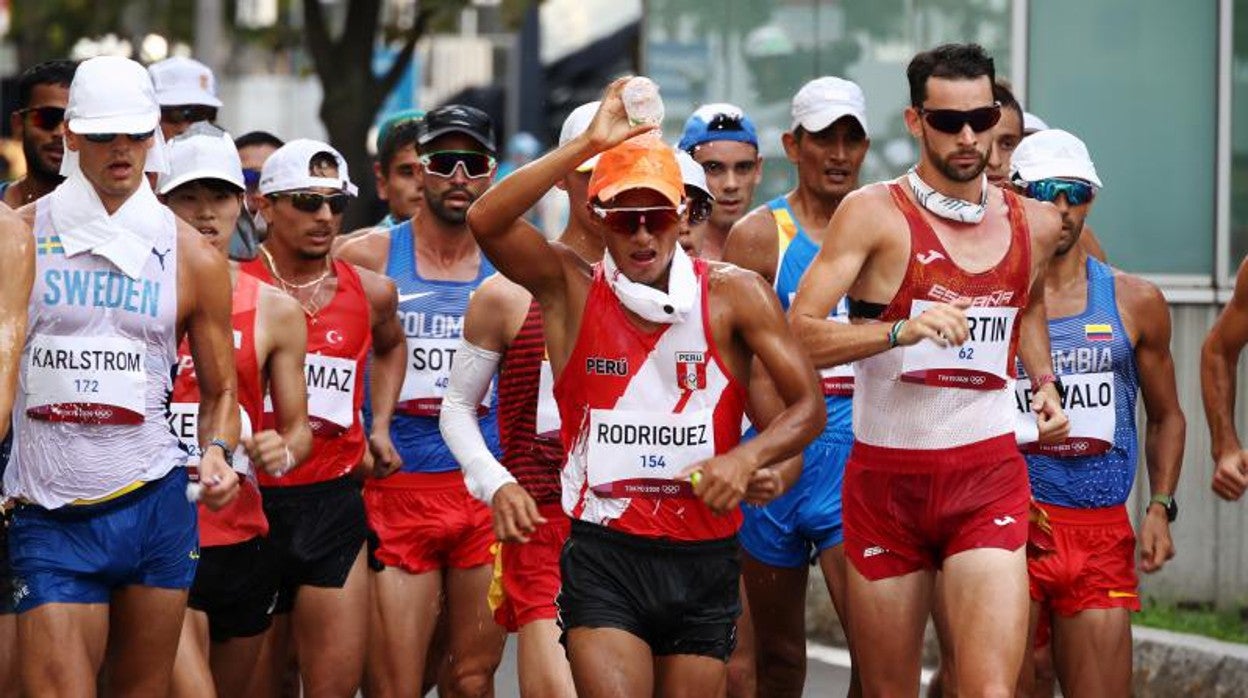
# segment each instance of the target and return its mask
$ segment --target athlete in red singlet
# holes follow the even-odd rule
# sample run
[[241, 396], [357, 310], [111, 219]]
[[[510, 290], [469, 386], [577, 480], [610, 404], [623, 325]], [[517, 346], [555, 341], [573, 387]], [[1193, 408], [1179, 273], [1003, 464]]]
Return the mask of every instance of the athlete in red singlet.
[[[676, 243], [685, 200], [679, 168], [670, 148], [648, 133], [649, 127], [630, 127], [620, 96], [624, 80], [613, 82], [587, 132], [512, 175], [482, 196], [469, 212], [469, 223], [482, 247], [502, 272], [533, 294], [541, 305], [568, 463], [563, 472], [563, 508], [574, 520], [561, 560], [560, 622], [579, 695], [723, 695], [735, 616], [738, 612], [737, 509], [754, 470], [794, 454], [821, 429], [824, 418], [812, 367], [784, 326], [774, 295], [756, 275], [731, 266], [690, 260]], [[592, 267], [570, 249], [550, 243], [521, 217], [543, 194], [582, 163], [601, 152], [587, 191], [594, 229], [603, 237], [607, 253], [602, 264]], [[756, 354], [779, 388], [787, 406], [758, 438], [737, 447], [751, 359]]]
[[[264, 633], [271, 624], [271, 610], [277, 589], [277, 569], [266, 539], [269, 528], [252, 468], [279, 475], [300, 462], [310, 449], [303, 368], [306, 335], [304, 319], [296, 300], [248, 275], [239, 275], [233, 264], [232, 321], [242, 446], [233, 461], [241, 481], [238, 499], [219, 512], [199, 506], [200, 560], [191, 592], [175, 663], [171, 695], [179, 698], [243, 695], [257, 663]], [[232, 233], [241, 212], [244, 180], [238, 153], [228, 134], [208, 124], [195, 124], [169, 144], [170, 171], [159, 178], [158, 188], [163, 202], [183, 220], [196, 228], [223, 255], [227, 255]], [[170, 425], [191, 455], [189, 466], [197, 465], [199, 387], [190, 350], [185, 340], [179, 349], [177, 373], [170, 402]], [[278, 429], [261, 429], [266, 393], [272, 395], [280, 416]]]
[[[791, 321], [819, 366], [855, 361], [854, 440], [843, 491], [851, 637], [857, 649], [864, 695], [913, 695], [918, 691], [922, 630], [931, 609], [936, 569], [946, 575], [940, 591], [958, 653], [958, 686], [970, 695], [1009, 695], [1013, 690], [1025, 646], [1028, 590], [1024, 552], [1029, 494], [1027, 470], [1014, 442], [1012, 375], [1016, 351], [1032, 381], [1040, 440], [1060, 441], [1068, 429], [1053, 379], [1043, 298], [1043, 274], [1062, 226], [1056, 210], [989, 186], [983, 173], [1000, 109], [992, 99], [993, 63], [978, 45], [947, 45], [916, 55], [907, 71], [912, 95], [905, 122], [920, 144], [920, 162], [905, 178], [852, 192], [839, 206], [790, 309]], [[848, 293], [851, 325], [825, 321], [835, 302]]]
[[[359, 483], [352, 475], [362, 463], [369, 445], [380, 464], [396, 460], [384, 416], [390, 414], [397, 397], [406, 347], [396, 313], [397, 296], [392, 281], [328, 256], [349, 196], [354, 193], [343, 158], [327, 144], [299, 139], [283, 146], [264, 163], [259, 186], [265, 196], [260, 209], [270, 231], [258, 258], [242, 265], [242, 271], [278, 287], [298, 301], [306, 315], [307, 347], [305, 366], [308, 414], [313, 436], [312, 451], [304, 463], [281, 476], [258, 473], [272, 542], [279, 565], [279, 589], [267, 656], [249, 693], [272, 695], [293, 639], [304, 691], [310, 695], [353, 696], [361, 684], [368, 623], [368, 590], [364, 554], [367, 527]], [[359, 415], [363, 400], [363, 375], [371, 351], [371, 397], [375, 418], [367, 444]]]

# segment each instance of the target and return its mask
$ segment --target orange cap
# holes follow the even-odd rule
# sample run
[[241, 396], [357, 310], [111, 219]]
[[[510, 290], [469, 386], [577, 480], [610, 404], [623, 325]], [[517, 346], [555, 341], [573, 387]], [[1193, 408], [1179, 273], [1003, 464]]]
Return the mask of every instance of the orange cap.
[[594, 168], [588, 187], [588, 196], [604, 202], [609, 201], [623, 191], [642, 188], [654, 190], [666, 197], [676, 207], [683, 200], [684, 188], [682, 176], [672, 148], [656, 138], [632, 138], [602, 153]]

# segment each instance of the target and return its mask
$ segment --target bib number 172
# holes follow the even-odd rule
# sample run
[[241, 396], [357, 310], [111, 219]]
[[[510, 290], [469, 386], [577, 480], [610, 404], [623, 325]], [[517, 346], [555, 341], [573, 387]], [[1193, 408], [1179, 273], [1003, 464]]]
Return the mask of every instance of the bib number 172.
[[80, 394], [87, 393], [98, 394], [99, 390], [99, 381], [94, 379], [74, 379], [74, 386], [76, 391]]

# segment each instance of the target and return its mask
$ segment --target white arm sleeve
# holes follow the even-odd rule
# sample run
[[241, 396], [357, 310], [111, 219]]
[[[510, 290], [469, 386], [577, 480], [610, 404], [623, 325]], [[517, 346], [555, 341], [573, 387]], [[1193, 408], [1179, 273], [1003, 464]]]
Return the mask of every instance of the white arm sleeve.
[[477, 415], [477, 408], [484, 398], [495, 375], [500, 361], [500, 354], [486, 350], [464, 341], [455, 355], [446, 392], [442, 400], [439, 425], [442, 436], [463, 470], [467, 489], [476, 498], [487, 505], [491, 505], [494, 494], [504, 484], [517, 482], [514, 478], [489, 450], [482, 435]]

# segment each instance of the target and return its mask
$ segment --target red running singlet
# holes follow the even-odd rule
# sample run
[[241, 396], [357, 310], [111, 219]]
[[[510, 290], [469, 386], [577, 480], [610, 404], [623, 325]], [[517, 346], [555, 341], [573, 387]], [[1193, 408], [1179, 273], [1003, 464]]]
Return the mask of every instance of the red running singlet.
[[557, 408], [554, 403], [550, 366], [546, 353], [540, 305], [534, 299], [530, 305], [523, 324], [503, 355], [498, 380], [498, 419], [500, 439], [503, 451], [502, 463], [539, 505], [560, 503], [560, 472], [566, 457], [559, 438], [559, 425]]

